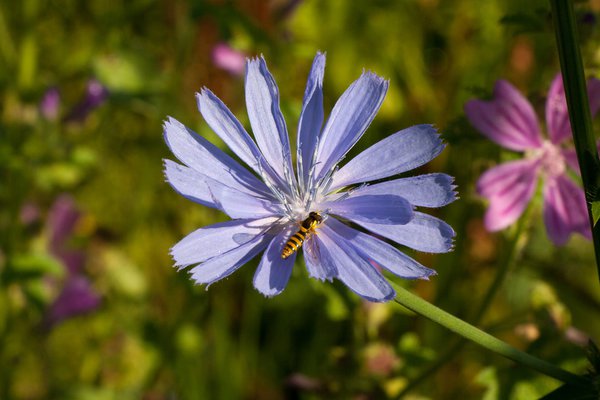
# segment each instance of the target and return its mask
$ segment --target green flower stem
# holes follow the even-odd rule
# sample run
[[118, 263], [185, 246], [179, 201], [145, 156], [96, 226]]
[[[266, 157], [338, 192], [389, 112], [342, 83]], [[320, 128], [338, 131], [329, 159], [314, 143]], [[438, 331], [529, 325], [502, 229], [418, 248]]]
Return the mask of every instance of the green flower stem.
[[600, 165], [592, 127], [591, 117], [585, 79], [575, 24], [575, 19], [572, 1], [566, 0], [550, 0], [552, 11], [564, 86], [567, 103], [577, 156], [579, 163], [588, 210], [590, 224], [592, 228], [593, 240], [599, 279], [600, 277], [600, 224], [594, 226], [591, 203], [597, 201], [600, 188]]
[[587, 384], [588, 380], [553, 365], [519, 350], [454, 316], [444, 311], [413, 294], [396, 284], [392, 284], [397, 293], [395, 301], [406, 308], [433, 321], [467, 339], [476, 343], [485, 348], [523, 365], [527, 366], [543, 374], [554, 378], [560, 381], [574, 385], [582, 386]]
[[[531, 212], [528, 209], [518, 221], [516, 227], [510, 239], [507, 244], [507, 248], [504, 252], [504, 257], [499, 261], [494, 279], [488, 288], [472, 320], [474, 324], [479, 324], [485, 313], [493, 301], [496, 294], [502, 285], [508, 272], [515, 263], [518, 258], [525, 243], [524, 239], [528, 235], [522, 235], [525, 227], [529, 225]], [[458, 353], [467, 342], [464, 338], [457, 338], [431, 363], [422, 370], [420, 374], [407, 385], [397, 397], [401, 398], [419, 385], [430, 376], [435, 373]]]

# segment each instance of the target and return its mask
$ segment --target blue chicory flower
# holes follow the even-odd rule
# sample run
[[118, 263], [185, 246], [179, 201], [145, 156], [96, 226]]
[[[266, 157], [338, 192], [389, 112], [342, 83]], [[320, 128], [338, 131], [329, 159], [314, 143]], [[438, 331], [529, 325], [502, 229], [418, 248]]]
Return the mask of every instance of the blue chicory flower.
[[[442, 253], [452, 249], [454, 231], [448, 224], [432, 216], [416, 211], [415, 207], [441, 207], [456, 199], [452, 177], [438, 173], [389, 180], [369, 185], [364, 183], [391, 177], [423, 165], [438, 155], [445, 147], [432, 125], [417, 125], [398, 132], [373, 145], [340, 168], [338, 164], [360, 138], [372, 121], [382, 103], [389, 82], [370, 72], [365, 72], [349, 87], [336, 104], [323, 128], [324, 115], [322, 86], [326, 55], [317, 53], [308, 78], [297, 134], [297, 173], [293, 167], [288, 132], [280, 109], [278, 88], [262, 57], [247, 61], [245, 84], [247, 108], [255, 142], [230, 111], [210, 90], [203, 88], [197, 96], [199, 110], [210, 127], [254, 173], [173, 118], [164, 123], [164, 138], [172, 152], [184, 165], [165, 159], [166, 179], [176, 191], [190, 200], [222, 211], [233, 219], [195, 230], [170, 249], [178, 269], [189, 267], [192, 279], [199, 284], [210, 284], [226, 277], [264, 251], [253, 279], [254, 287], [266, 296], [275, 296], [283, 291], [289, 279], [297, 252], [286, 258], [282, 256], [283, 249], [311, 213], [318, 213], [324, 220], [307, 233], [303, 248], [305, 263], [311, 277], [321, 280], [339, 279], [354, 292], [370, 301], [389, 301], [396, 293], [379, 271], [381, 267], [400, 277], [426, 279], [436, 272], [425, 267], [379, 237], [425, 252]], [[347, 222], [360, 226], [378, 237], [349, 226]]]

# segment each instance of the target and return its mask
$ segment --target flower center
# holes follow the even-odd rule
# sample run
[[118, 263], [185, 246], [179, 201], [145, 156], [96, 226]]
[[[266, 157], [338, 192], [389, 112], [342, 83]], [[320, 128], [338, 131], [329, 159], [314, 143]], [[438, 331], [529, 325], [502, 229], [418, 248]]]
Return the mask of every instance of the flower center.
[[562, 174], [565, 172], [566, 166], [565, 160], [560, 147], [547, 140], [546, 140], [541, 147], [526, 153], [526, 157], [530, 159], [537, 159], [540, 163], [540, 172], [548, 176], [557, 176]]
[[300, 203], [296, 203], [296, 204], [291, 205], [291, 213], [287, 213], [287, 217], [292, 221], [301, 221], [306, 219], [310, 211], [306, 211], [304, 205]]

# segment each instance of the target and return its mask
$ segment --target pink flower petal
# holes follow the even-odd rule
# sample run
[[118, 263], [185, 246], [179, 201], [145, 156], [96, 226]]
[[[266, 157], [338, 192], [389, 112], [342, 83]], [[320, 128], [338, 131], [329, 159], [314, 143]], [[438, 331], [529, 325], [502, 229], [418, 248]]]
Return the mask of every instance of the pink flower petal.
[[542, 139], [536, 115], [530, 103], [507, 81], [500, 80], [496, 84], [494, 91], [494, 97], [491, 101], [473, 100], [466, 103], [465, 112], [472, 125], [480, 131], [491, 140], [508, 149], [519, 151], [541, 147]]
[[594, 117], [596, 113], [600, 110], [600, 80], [595, 78], [590, 78], [587, 82], [587, 86], [590, 108], [592, 117]]
[[484, 217], [484, 224], [489, 231], [497, 231], [505, 228], [515, 222], [525, 209], [535, 190], [537, 173], [539, 166], [535, 160], [520, 160], [502, 164], [485, 172], [478, 181], [477, 188], [480, 195], [488, 198], [490, 205]]
[[[554, 79], [549, 90], [546, 102], [546, 122], [549, 136], [552, 142], [556, 144], [560, 143], [572, 137], [572, 132], [570, 124], [568, 111], [562, 78], [559, 72]], [[600, 109], [600, 80], [592, 78], [587, 81], [587, 87], [591, 114], [594, 116]]]
[[547, 179], [544, 186], [544, 207], [543, 214], [546, 227], [549, 238], [557, 245], [564, 245], [567, 241], [571, 233], [578, 232], [585, 236], [586, 238], [591, 239], [591, 234], [585, 198], [583, 190], [572, 181], [565, 175], [560, 175], [553, 178]]
[[225, 43], [218, 43], [213, 49], [212, 54], [212, 58], [215, 65], [233, 75], [240, 76], [244, 73], [246, 65], [246, 58], [244, 54], [232, 48]]
[[496, 196], [501, 196], [503, 192], [509, 190], [515, 185], [523, 181], [523, 177], [528, 174], [535, 175], [539, 164], [537, 160], [520, 159], [520, 160], [505, 162], [484, 172], [477, 183], [477, 191], [480, 195], [489, 199]]
[[580, 175], [580, 170], [577, 157], [575, 148], [567, 148], [569, 149], [564, 149], [561, 151], [563, 156], [564, 157], [567, 164], [571, 169], [579, 175]]
[[[580, 170], [576, 152], [575, 148], [566, 148], [561, 150], [561, 153], [565, 160], [567, 164], [577, 175], [582, 175]], [[596, 141], [597, 150], [600, 154], [600, 140]]]
[[563, 141], [571, 136], [571, 129], [569, 121], [568, 112], [561, 74], [560, 73], [555, 76], [550, 87], [547, 97], [545, 111], [547, 128], [549, 136], [552, 142], [556, 144]]

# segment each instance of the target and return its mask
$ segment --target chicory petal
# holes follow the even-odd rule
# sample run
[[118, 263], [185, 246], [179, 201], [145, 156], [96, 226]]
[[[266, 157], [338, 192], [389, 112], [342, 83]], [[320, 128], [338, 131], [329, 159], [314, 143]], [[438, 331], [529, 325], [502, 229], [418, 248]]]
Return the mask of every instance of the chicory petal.
[[411, 170], [428, 162], [434, 158], [443, 150], [444, 146], [435, 128], [430, 125], [416, 125], [393, 134], [375, 144], [359, 154], [351, 160], [333, 175], [333, 181], [330, 191], [338, 188], [359, 182], [365, 182], [385, 178]]
[[294, 264], [296, 257], [296, 252], [284, 260], [282, 257], [282, 250], [292, 232], [292, 226], [281, 232], [272, 239], [264, 253], [254, 275], [253, 282], [255, 288], [264, 295], [270, 297], [280, 294], [285, 288], [289, 280]]
[[389, 82], [371, 72], [364, 72], [344, 93], [336, 103], [328, 119], [321, 136], [317, 152], [317, 163], [315, 167], [315, 176], [317, 181], [324, 177], [342, 158], [354, 145], [366, 130], [374, 118], [382, 103], [388, 88]]

